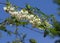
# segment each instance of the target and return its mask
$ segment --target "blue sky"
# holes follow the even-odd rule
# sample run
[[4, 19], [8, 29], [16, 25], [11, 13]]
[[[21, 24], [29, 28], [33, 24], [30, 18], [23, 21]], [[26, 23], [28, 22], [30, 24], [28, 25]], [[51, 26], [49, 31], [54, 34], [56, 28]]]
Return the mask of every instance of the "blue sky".
[[[57, 14], [57, 10], [58, 6], [51, 1], [53, 0], [10, 0], [11, 3], [21, 7], [25, 7], [25, 6], [27, 3], [34, 7], [37, 7], [38, 8], [43, 12], [48, 15], [53, 14], [55, 15], [57, 20], [60, 21], [59, 18], [60, 18]], [[37, 40], [37, 43], [54, 43], [55, 40], [59, 38], [58, 37], [52, 38], [49, 36], [48, 36], [45, 38], [44, 39], [43, 34], [38, 33], [27, 29], [22, 27], [19, 28], [21, 28], [21, 32], [27, 33], [27, 36], [25, 42], [28, 43], [30, 41], [28, 39], [32, 38]], [[0, 43], [6, 43], [6, 41], [11, 41], [15, 39], [15, 37], [12, 33], [12, 36], [7, 35], [7, 33], [2, 32], [3, 37], [1, 38], [0, 39]], [[4, 19], [10, 16], [9, 15], [9, 14], [4, 11], [3, 9], [4, 5], [0, 5], [0, 18]], [[13, 30], [14, 27], [12, 28], [8, 26], [7, 25], [7, 29], [12, 30]], [[6, 0], [0, 0], [0, 2], [6, 2]], [[0, 20], [1, 23], [3, 21], [1, 20]], [[29, 26], [29, 25], [28, 24], [28, 26]], [[24, 31], [24, 29], [25, 29], [25, 30]], [[22, 32], [22, 30], [23, 30], [23, 31]]]

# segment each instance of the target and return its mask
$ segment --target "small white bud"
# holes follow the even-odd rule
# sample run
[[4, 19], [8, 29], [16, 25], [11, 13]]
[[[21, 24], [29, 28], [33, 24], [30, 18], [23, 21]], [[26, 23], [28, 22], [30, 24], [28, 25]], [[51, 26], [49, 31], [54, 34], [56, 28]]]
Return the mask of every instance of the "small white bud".
[[10, 8], [11, 12], [12, 11], [16, 9], [13, 7]]
[[31, 18], [35, 16], [34, 15], [30, 15]]
[[7, 7], [3, 7], [4, 10], [7, 10]]

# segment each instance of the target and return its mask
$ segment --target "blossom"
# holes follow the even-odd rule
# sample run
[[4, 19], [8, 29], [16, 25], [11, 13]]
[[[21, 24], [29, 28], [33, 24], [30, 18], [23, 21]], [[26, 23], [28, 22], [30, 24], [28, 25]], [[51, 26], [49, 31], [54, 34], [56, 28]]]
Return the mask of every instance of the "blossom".
[[[32, 14], [29, 14], [28, 11], [23, 9], [19, 11], [15, 11], [15, 7], [10, 6], [7, 8], [8, 7], [4, 7], [5, 12], [7, 10], [10, 14], [10, 15], [14, 17], [18, 20], [28, 20], [29, 22], [30, 23], [34, 26], [40, 29], [42, 28], [38, 27], [38, 26], [42, 24], [41, 19], [40, 20], [39, 16], [36, 15], [36, 16]], [[51, 24], [49, 22], [45, 21], [44, 20], [44, 25], [45, 23], [46, 27], [50, 28], [51, 26]]]
[[30, 20], [35, 17], [33, 16], [35, 15], [26, 15], [27, 19]]
[[28, 14], [28, 11], [26, 9], [24, 12], [23, 8], [20, 12], [23, 14]]
[[15, 9], [15, 7], [10, 7], [10, 9], [9, 7], [10, 11], [14, 11]]
[[7, 8], [7, 7], [3, 7], [3, 8], [6, 12]]
[[11, 11], [8, 12], [12, 15], [10, 16], [14, 16], [13, 17], [17, 15], [19, 13], [16, 11], [13, 12]]

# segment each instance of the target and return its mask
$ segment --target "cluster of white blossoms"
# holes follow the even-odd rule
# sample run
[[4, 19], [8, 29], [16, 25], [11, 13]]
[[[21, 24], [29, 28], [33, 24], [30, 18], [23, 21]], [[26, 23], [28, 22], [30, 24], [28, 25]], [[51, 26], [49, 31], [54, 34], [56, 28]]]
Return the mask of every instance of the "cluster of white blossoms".
[[[10, 16], [16, 17], [17, 20], [28, 20], [33, 26], [40, 25], [42, 23], [40, 18], [39, 17], [32, 14], [29, 14], [27, 10], [23, 10], [23, 9], [19, 11], [17, 11], [16, 12], [15, 7], [9, 6], [8, 7], [4, 7], [4, 10], [10, 13], [12, 15]], [[44, 23], [49, 24], [46, 26], [50, 26], [51, 25], [47, 22]], [[40, 27], [40, 29], [41, 29], [41, 28]]]

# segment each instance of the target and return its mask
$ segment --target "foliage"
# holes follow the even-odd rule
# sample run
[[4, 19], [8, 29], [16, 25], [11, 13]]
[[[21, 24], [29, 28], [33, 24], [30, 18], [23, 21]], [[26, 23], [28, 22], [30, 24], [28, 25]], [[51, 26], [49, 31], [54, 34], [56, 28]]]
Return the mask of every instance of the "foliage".
[[37, 43], [35, 39], [30, 39], [30, 41], [29, 39], [30, 43]]

